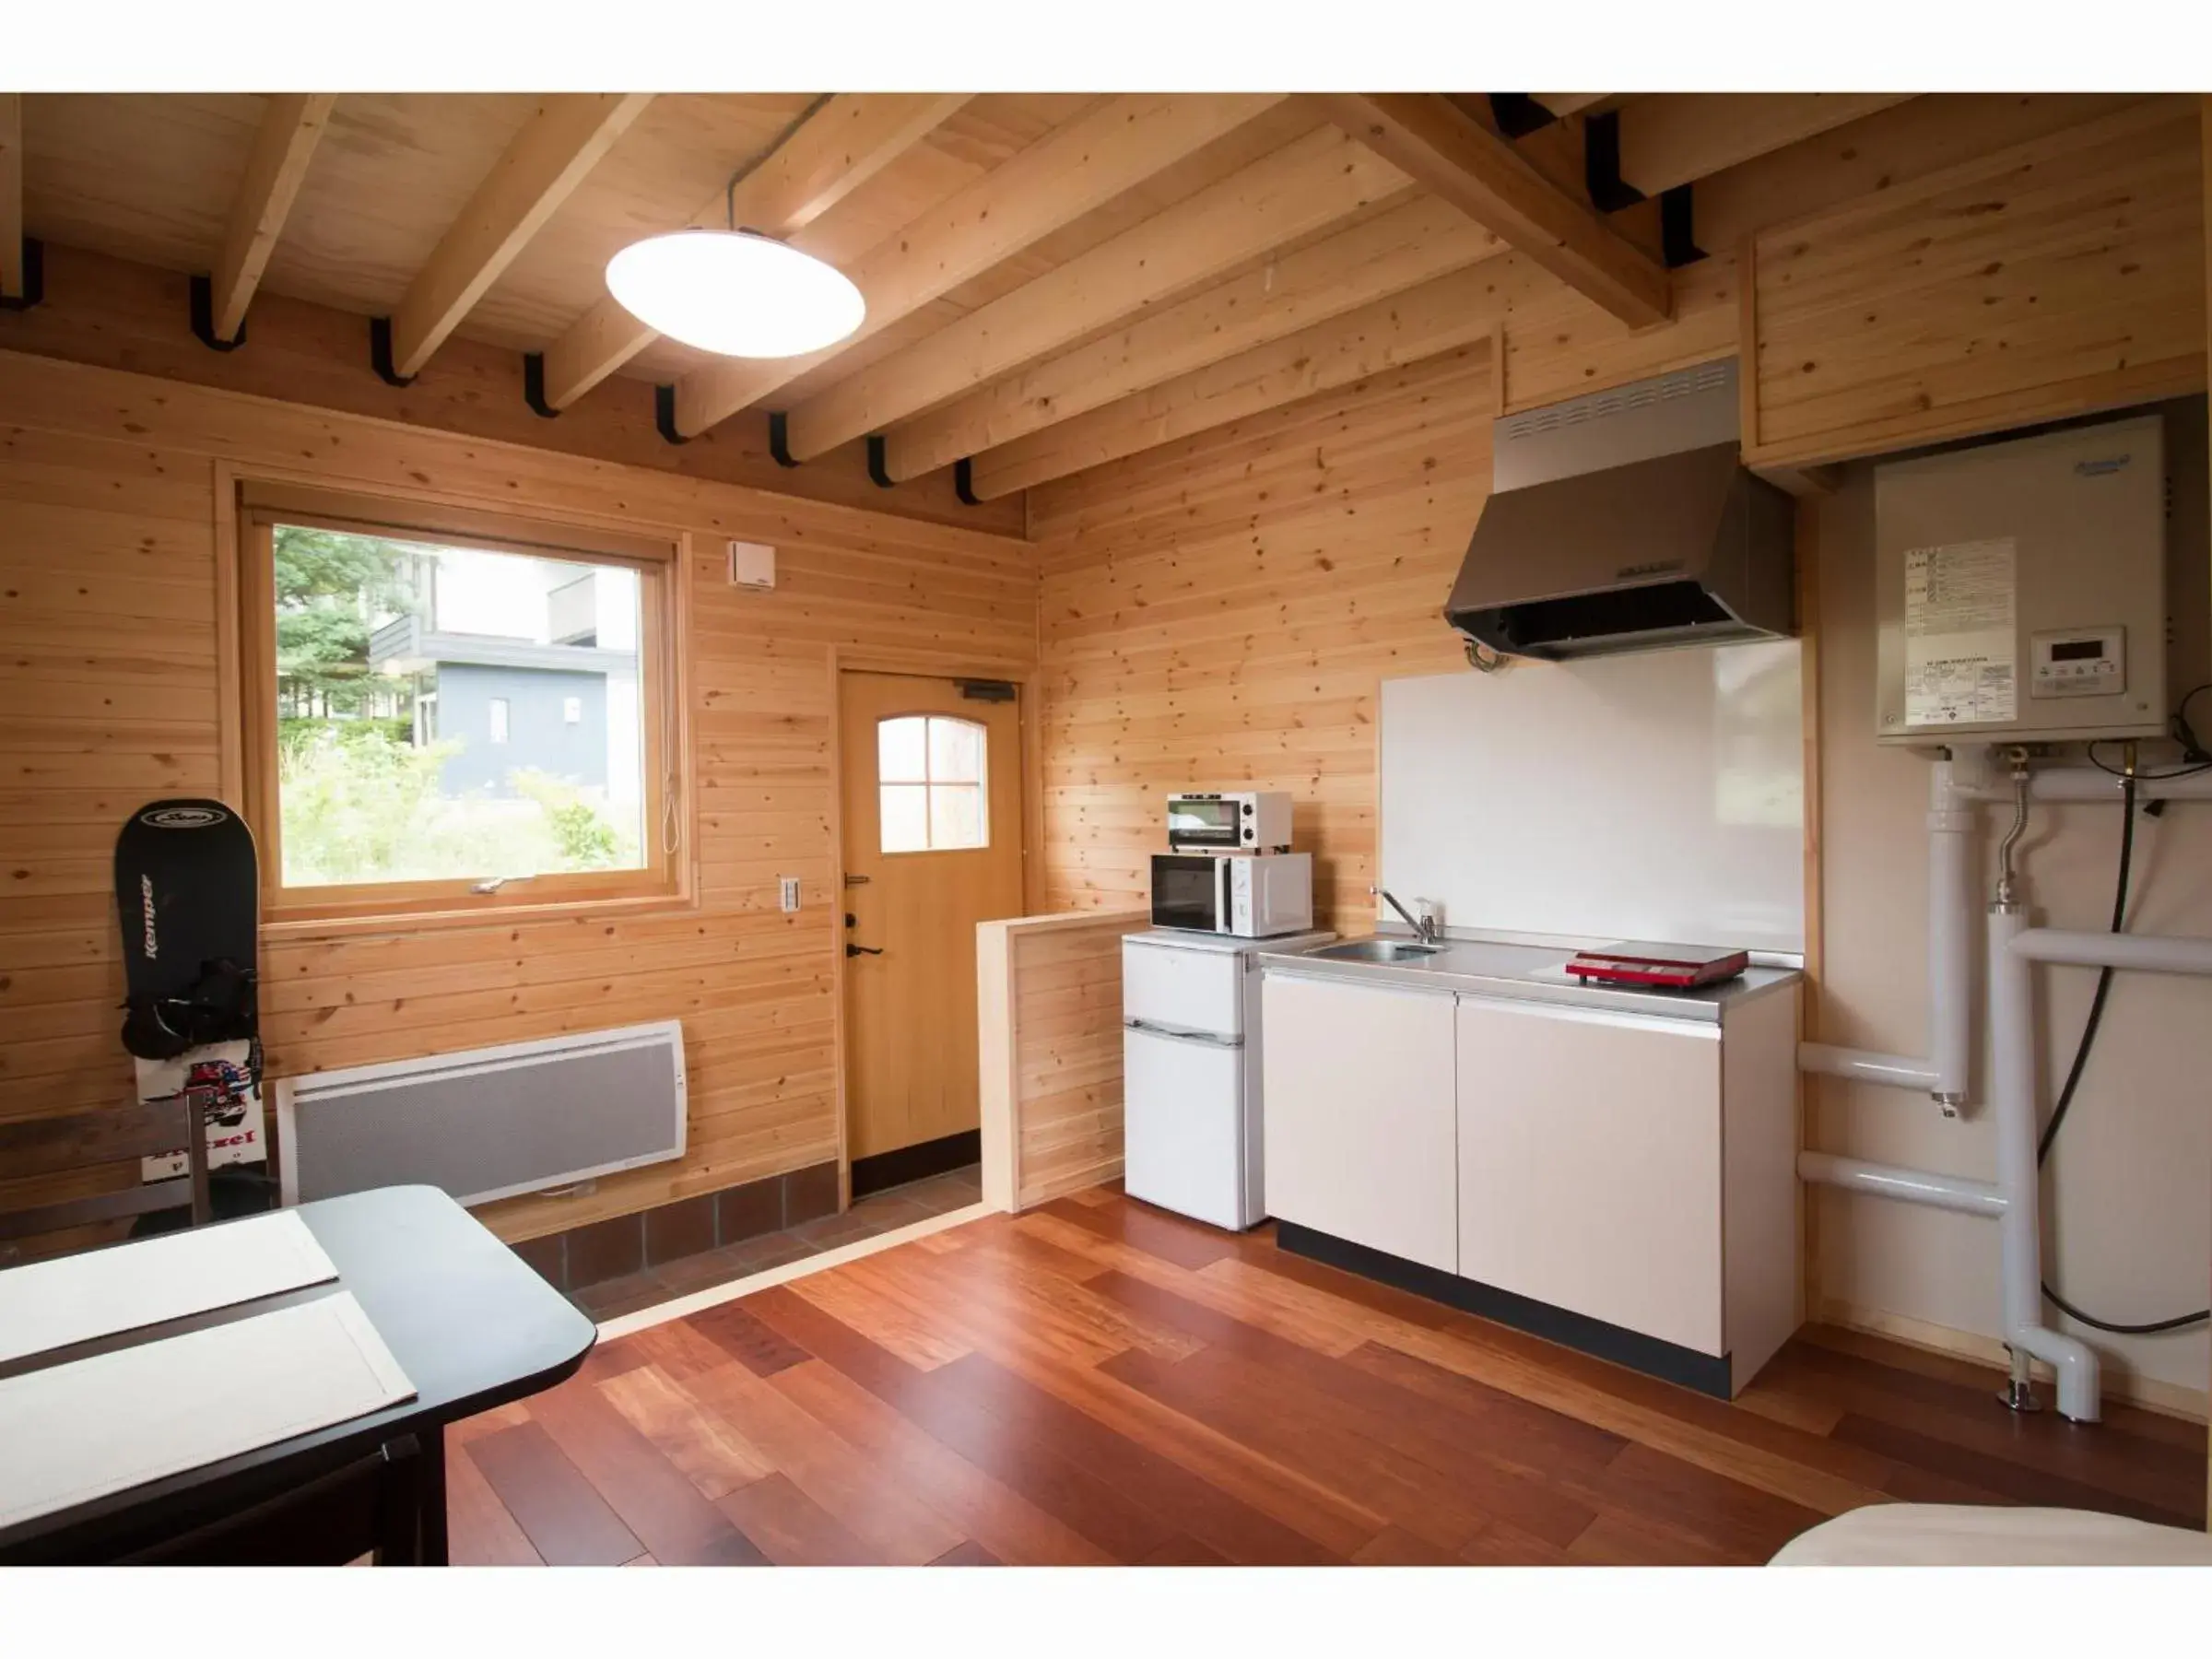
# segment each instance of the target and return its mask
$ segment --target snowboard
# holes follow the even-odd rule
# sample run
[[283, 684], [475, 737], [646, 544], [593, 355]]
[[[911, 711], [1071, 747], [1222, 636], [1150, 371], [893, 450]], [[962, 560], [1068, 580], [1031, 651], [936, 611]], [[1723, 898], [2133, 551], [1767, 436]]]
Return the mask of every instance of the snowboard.
[[[136, 1064], [138, 1099], [149, 1102], [186, 1094], [199, 1101], [212, 1167], [263, 1161], [266, 1156], [256, 995], [258, 874], [252, 833], [237, 815], [218, 800], [171, 799], [151, 802], [132, 815], [116, 839], [113, 870], [127, 982], [123, 1043]], [[149, 1182], [186, 1173], [185, 1149], [143, 1159], [140, 1178]]]

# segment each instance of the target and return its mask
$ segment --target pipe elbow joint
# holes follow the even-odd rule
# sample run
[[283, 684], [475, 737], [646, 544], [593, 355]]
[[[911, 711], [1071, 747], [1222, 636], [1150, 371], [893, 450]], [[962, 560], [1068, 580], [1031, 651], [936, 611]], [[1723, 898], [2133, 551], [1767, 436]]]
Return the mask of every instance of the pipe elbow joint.
[[2017, 1326], [2007, 1336], [2011, 1346], [2050, 1364], [2057, 1380], [2057, 1410], [2071, 1421], [2087, 1424], [2100, 1421], [2100, 1364], [2096, 1353], [2077, 1338], [2041, 1325]]

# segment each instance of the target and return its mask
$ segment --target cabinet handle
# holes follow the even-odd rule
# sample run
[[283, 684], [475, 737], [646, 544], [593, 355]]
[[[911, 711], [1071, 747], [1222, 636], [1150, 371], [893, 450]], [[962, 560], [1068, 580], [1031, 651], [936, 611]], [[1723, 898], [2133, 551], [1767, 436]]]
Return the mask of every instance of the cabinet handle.
[[1241, 1049], [1243, 1045], [1241, 1038], [1180, 1029], [1137, 1019], [1126, 1019], [1124, 1025], [1127, 1030], [1171, 1041], [1229, 1050]]

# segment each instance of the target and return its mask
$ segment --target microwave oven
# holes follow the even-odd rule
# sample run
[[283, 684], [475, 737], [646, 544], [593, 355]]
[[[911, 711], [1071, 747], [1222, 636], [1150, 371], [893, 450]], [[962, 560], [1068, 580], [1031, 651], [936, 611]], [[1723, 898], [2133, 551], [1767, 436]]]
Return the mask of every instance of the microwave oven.
[[1255, 852], [1288, 852], [1291, 843], [1291, 796], [1286, 792], [1183, 793], [1168, 797], [1168, 844], [1172, 851], [1196, 850]]
[[1213, 853], [1165, 853], [1151, 857], [1151, 923], [1156, 926], [1255, 938], [1306, 932], [1312, 929], [1312, 856], [1307, 853], [1266, 853], [1234, 857]]

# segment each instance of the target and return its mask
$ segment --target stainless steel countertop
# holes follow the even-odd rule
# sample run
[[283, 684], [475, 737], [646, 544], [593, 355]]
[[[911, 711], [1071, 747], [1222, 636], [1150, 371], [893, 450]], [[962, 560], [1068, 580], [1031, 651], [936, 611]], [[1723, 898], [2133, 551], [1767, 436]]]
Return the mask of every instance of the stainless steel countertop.
[[[1589, 985], [1565, 972], [1564, 964], [1574, 952], [1563, 947], [1447, 937], [1437, 954], [1411, 960], [1385, 963], [1327, 959], [1313, 953], [1332, 947], [1312, 947], [1300, 950], [1261, 950], [1255, 957], [1264, 971], [1289, 971], [1304, 976], [1554, 1004], [1566, 1006], [1717, 1024], [1729, 1005], [1795, 983], [1803, 975], [1796, 968], [1753, 966], [1733, 980], [1692, 990]], [[1410, 943], [1410, 932], [1379, 932], [1374, 937]]]

